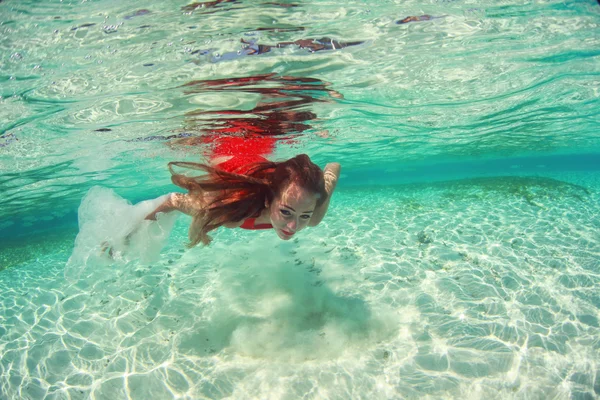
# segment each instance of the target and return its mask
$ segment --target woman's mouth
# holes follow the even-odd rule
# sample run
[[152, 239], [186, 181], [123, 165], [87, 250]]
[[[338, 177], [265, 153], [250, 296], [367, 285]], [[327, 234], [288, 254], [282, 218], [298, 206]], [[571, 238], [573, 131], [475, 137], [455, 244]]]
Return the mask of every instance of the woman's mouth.
[[291, 236], [295, 233], [294, 232], [290, 232], [285, 230], [281, 230], [282, 233], [287, 236]]

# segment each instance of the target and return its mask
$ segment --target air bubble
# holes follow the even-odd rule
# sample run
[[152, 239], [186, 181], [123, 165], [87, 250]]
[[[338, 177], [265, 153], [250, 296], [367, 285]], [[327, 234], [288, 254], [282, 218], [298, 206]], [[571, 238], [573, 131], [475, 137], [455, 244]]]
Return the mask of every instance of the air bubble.
[[215, 53], [214, 56], [216, 58], [220, 58], [220, 54], [219, 53]]
[[104, 62], [102, 60], [98, 60], [97, 62], [98, 64], [102, 64]]
[[57, 29], [52, 32], [55, 34], [59, 33], [59, 30]]

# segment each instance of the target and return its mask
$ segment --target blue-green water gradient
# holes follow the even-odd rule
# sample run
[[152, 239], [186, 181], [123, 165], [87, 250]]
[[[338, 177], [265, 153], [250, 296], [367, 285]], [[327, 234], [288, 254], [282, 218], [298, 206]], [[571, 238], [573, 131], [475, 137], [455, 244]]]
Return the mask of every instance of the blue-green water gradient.
[[[600, 394], [600, 6], [596, 0], [548, 1], [389, 0], [233, 1], [192, 6], [186, 1], [2, 0], [0, 8], [0, 399], [171, 399], [225, 398], [322, 399], [458, 398], [479, 399], [596, 399]], [[321, 166], [336, 160], [343, 168], [331, 209], [323, 223], [287, 244], [270, 232], [218, 231], [211, 247], [185, 249], [188, 219], [180, 217], [160, 254], [148, 259], [120, 253], [112, 260], [100, 255], [101, 242], [112, 237], [88, 237], [98, 248], [74, 240], [85, 218], [130, 210], [105, 191], [105, 205], [79, 206], [91, 187], [101, 186], [134, 203], [175, 190], [166, 167], [170, 160], [202, 161], [211, 150], [210, 145], [180, 141], [229, 129], [234, 121], [266, 121], [268, 135], [286, 129], [270, 157], [276, 161], [304, 152]], [[342, 44], [314, 52], [298, 44], [326, 38]], [[271, 46], [271, 51], [249, 54], [258, 45]], [[295, 107], [277, 102], [305, 100]], [[397, 24], [409, 15], [421, 20]]]

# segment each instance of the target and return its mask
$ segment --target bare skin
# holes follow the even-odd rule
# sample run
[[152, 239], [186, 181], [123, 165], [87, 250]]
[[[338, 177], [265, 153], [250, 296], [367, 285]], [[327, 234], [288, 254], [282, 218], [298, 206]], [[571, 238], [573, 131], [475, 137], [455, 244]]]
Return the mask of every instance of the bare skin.
[[[328, 209], [331, 197], [336, 187], [341, 168], [339, 163], [328, 163], [324, 170], [324, 176], [327, 199], [317, 208], [317, 195], [304, 189], [293, 183], [289, 184], [271, 204], [265, 203], [265, 207], [255, 220], [255, 224], [271, 224], [279, 237], [283, 240], [289, 240], [298, 232], [307, 227], [317, 226], [323, 219]], [[155, 220], [158, 213], [164, 212], [179, 211], [189, 215], [195, 215], [210, 203], [211, 199], [210, 193], [191, 192], [186, 194], [180, 193], [171, 193], [165, 202], [145, 218], [149, 220]], [[236, 228], [242, 225], [245, 221], [233, 221], [222, 225], [228, 228]]]

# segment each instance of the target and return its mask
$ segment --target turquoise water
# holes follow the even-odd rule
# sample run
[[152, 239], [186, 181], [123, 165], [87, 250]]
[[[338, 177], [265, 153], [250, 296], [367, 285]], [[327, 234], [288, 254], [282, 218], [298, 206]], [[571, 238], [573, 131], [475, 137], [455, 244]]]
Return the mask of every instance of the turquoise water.
[[[0, 7], [0, 399], [332, 398], [594, 399], [600, 397], [600, 99], [600, 7], [596, 1], [366, 1], [230, 2], [194, 9], [187, 2], [31, 1], [3, 0]], [[111, 261], [99, 255], [95, 243], [75, 238], [79, 231], [77, 216], [104, 215], [117, 207], [116, 196], [79, 206], [90, 187], [101, 186], [134, 203], [174, 190], [165, 163], [174, 160], [199, 160], [211, 147], [196, 137], [233, 128], [232, 121], [256, 128], [261, 120], [278, 141], [271, 159], [281, 159], [303, 151], [319, 164], [340, 161], [344, 171], [325, 222], [285, 243], [269, 232], [223, 230], [209, 247], [185, 249], [188, 219], [179, 218], [162, 251], [142, 246]], [[328, 37], [337, 49], [310, 51], [297, 44], [275, 46], [279, 43]], [[404, 17], [424, 15], [436, 18], [399, 24]], [[262, 54], [248, 54], [258, 44], [274, 46]]]

